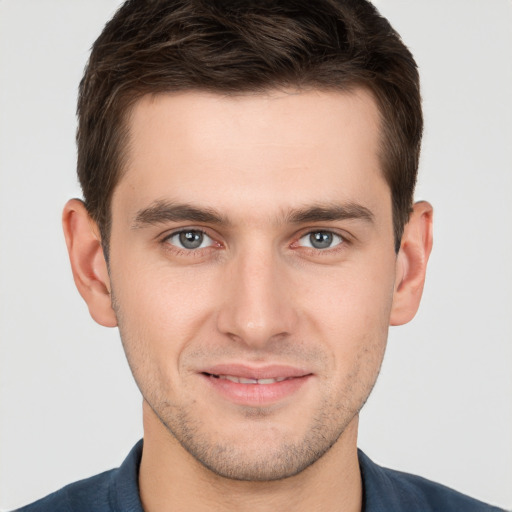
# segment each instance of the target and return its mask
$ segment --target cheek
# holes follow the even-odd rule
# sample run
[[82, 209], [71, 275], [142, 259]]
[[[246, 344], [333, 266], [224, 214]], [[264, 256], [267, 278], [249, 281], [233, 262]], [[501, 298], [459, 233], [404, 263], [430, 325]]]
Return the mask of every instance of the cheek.
[[112, 286], [116, 301], [116, 310], [121, 334], [127, 355], [130, 359], [144, 360], [144, 365], [166, 373], [173, 369], [179, 368], [181, 353], [197, 335], [199, 330], [207, 327], [212, 328], [212, 309], [216, 299], [213, 295], [215, 288], [213, 280], [197, 270], [189, 272], [173, 271], [169, 266], [146, 268], [134, 265], [130, 268], [138, 268], [137, 272], [129, 271], [129, 264], [112, 276]]
[[304, 309], [319, 317], [324, 325], [336, 330], [343, 325], [345, 329], [358, 330], [362, 333], [378, 326], [387, 329], [393, 296], [395, 270], [393, 260], [388, 263], [370, 266], [360, 262], [314, 276], [302, 297], [307, 300]]
[[309, 319], [311, 332], [320, 333], [326, 347], [332, 355], [334, 371], [341, 375], [349, 375], [361, 371], [373, 373], [378, 372], [386, 345], [393, 294], [394, 278], [394, 263], [391, 257], [386, 263], [383, 258], [378, 265], [368, 265], [362, 261], [327, 275], [322, 279], [315, 280], [314, 285], [308, 287], [308, 303], [301, 306], [303, 317]]

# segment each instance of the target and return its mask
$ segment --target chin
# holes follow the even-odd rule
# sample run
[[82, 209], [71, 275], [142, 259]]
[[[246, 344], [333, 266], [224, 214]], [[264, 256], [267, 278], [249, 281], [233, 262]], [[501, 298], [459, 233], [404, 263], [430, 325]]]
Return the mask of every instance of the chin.
[[222, 433], [211, 424], [206, 425], [204, 421], [192, 420], [186, 415], [173, 416], [173, 422], [163, 422], [167, 429], [186, 451], [191, 455], [203, 466], [218, 476], [232, 480], [260, 482], [280, 480], [295, 476], [314, 464], [333, 447], [345, 430], [350, 421], [335, 424], [331, 418], [317, 418], [308, 426], [304, 426], [302, 434], [285, 431], [276, 424], [270, 425], [260, 409], [257, 420], [253, 415], [252, 421], [257, 424], [242, 426], [232, 431]]

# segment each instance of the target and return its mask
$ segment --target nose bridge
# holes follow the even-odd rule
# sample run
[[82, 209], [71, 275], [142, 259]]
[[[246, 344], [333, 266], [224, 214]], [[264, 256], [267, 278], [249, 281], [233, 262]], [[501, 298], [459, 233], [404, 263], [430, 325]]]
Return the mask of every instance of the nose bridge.
[[249, 247], [242, 250], [237, 254], [230, 263], [230, 267], [224, 289], [225, 293], [222, 307], [218, 319], [218, 326], [221, 331], [237, 338], [248, 345], [261, 346], [277, 336], [289, 335], [294, 324], [294, 313], [288, 290], [286, 286], [286, 270], [282, 261], [277, 253], [269, 246], [265, 246], [253, 251]]

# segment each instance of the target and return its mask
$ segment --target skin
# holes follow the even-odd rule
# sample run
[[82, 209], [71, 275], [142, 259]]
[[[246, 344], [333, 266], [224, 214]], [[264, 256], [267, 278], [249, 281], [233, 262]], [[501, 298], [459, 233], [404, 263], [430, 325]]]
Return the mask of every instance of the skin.
[[[399, 254], [395, 255], [390, 190], [382, 176], [379, 159], [379, 112], [371, 95], [363, 90], [348, 93], [312, 91], [273, 91], [256, 95], [224, 96], [196, 91], [142, 98], [131, 115], [128, 165], [113, 195], [109, 270], [105, 262], [97, 229], [79, 200], [69, 201], [64, 211], [64, 227], [75, 279], [94, 319], [106, 327], [118, 325], [128, 361], [144, 399], [144, 446], [139, 478], [141, 498], [146, 511], [185, 510], [361, 510], [362, 490], [356, 450], [358, 413], [375, 383], [385, 351], [388, 327], [410, 321], [419, 305], [432, 238], [432, 209], [428, 203], [417, 203], [406, 229]], [[261, 385], [233, 385], [224, 380], [229, 392], [204, 372], [220, 365], [229, 365], [228, 372], [244, 377], [261, 370], [277, 377], [291, 368], [296, 373], [293, 390], [274, 397], [269, 390], [283, 388], [272, 383], [258, 396]], [[203, 240], [199, 249], [183, 247], [180, 231]], [[311, 235], [327, 239], [327, 246], [315, 247]]]

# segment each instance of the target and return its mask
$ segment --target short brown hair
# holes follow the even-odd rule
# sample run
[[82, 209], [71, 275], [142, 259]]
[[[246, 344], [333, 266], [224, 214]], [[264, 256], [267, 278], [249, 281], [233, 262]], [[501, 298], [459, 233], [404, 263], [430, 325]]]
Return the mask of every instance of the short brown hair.
[[376, 99], [381, 115], [381, 146], [380, 157], [384, 176], [390, 188], [392, 197], [395, 245], [398, 252], [404, 227], [410, 215], [417, 172], [423, 124], [417, 67], [412, 55], [386, 19], [367, 0], [128, 0], [119, 9], [95, 42], [79, 89], [77, 142], [78, 146], [78, 173], [86, 207], [99, 227], [106, 256], [110, 231], [110, 205], [113, 191], [121, 176], [128, 141], [127, 116], [134, 103], [144, 95], [187, 90], [204, 90], [223, 93], [260, 92], [282, 87], [311, 88], [346, 91], [359, 86], [368, 88]]

